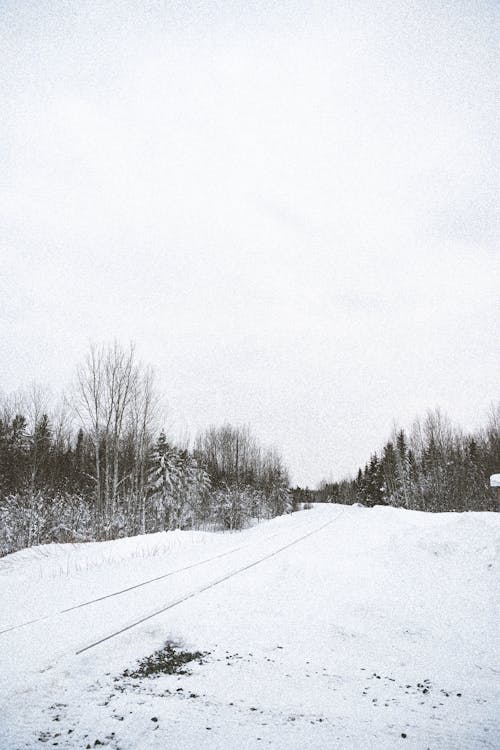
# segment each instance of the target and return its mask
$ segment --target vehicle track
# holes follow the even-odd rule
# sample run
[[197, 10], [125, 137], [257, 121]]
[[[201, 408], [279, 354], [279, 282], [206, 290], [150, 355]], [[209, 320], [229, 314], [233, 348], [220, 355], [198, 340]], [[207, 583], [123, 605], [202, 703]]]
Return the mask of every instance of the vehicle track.
[[[46, 621], [52, 618], [68, 613], [77, 609], [83, 608], [110, 598], [124, 594], [128, 592], [175, 575], [195, 568], [230, 555], [255, 544], [251, 541], [216, 555], [173, 570], [150, 579], [146, 580], [111, 593], [100, 596], [58, 611], [31, 620], [16, 624], [0, 630], [0, 635], [31, 625]], [[283, 532], [279, 531], [265, 538], [263, 541], [267, 541], [274, 538]]]
[[228, 580], [233, 577], [250, 569], [272, 558], [287, 549], [299, 543], [305, 539], [319, 532], [337, 520], [345, 511], [345, 509], [339, 512], [334, 518], [316, 528], [269, 553], [259, 559], [220, 577], [196, 589], [161, 608], [152, 612], [120, 629], [89, 644], [77, 650], [75, 655], [79, 655], [157, 616], [206, 591]]

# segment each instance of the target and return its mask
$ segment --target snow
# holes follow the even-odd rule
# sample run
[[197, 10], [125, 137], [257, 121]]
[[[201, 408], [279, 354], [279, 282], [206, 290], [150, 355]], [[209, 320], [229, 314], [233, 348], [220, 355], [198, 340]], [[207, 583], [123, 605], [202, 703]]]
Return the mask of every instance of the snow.
[[490, 486], [493, 487], [500, 487], [500, 474], [495, 474], [490, 476]]
[[[172, 532], [104, 543], [50, 546], [20, 552], [0, 560], [0, 662], [2, 666], [0, 746], [4, 750], [41, 747], [78, 748], [105, 746], [114, 750], [207, 748], [223, 750], [269, 747], [285, 750], [334, 748], [498, 748], [500, 744], [500, 644], [499, 611], [500, 513], [426, 514], [399, 509], [325, 506], [275, 519], [239, 533]], [[186, 650], [206, 652], [203, 663], [193, 662], [187, 675], [170, 674], [136, 681], [119, 676], [170, 640]], [[182, 598], [181, 603], [78, 655], [82, 648]], [[168, 574], [152, 583], [63, 614], [65, 608]], [[9, 630], [14, 625], [41, 618], [38, 622]]]

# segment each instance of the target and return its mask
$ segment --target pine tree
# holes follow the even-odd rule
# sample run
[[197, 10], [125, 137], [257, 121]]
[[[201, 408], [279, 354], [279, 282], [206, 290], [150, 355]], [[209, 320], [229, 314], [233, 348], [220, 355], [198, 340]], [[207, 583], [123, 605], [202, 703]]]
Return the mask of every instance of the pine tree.
[[382, 493], [381, 489], [382, 483], [381, 472], [381, 468], [377, 454], [376, 453], [372, 455], [366, 471], [367, 501], [369, 505], [376, 505], [382, 503]]
[[52, 437], [48, 414], [43, 414], [35, 425], [33, 434], [29, 440], [30, 448], [30, 454], [29, 458], [30, 466], [30, 483], [32, 493], [37, 489], [43, 489], [49, 486], [51, 478], [51, 455]]
[[384, 448], [382, 458], [380, 470], [382, 481], [381, 493], [382, 501], [386, 504], [395, 505], [399, 505], [397, 474], [397, 458], [393, 443], [389, 441]]
[[178, 454], [176, 450], [167, 440], [164, 431], [160, 435], [153, 451], [151, 468], [148, 478], [149, 497], [156, 514], [159, 530], [168, 530], [173, 528], [174, 516], [174, 491], [178, 470]]
[[396, 472], [399, 496], [406, 508], [410, 507], [411, 498], [410, 469], [410, 452], [407, 446], [407, 442], [404, 430], [400, 430], [397, 435], [396, 440]]

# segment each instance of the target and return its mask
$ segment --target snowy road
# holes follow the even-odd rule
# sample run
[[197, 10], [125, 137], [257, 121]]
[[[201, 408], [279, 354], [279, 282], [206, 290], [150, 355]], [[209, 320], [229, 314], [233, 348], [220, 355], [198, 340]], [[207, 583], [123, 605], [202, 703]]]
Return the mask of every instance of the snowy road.
[[[49, 746], [76, 748], [101, 745], [123, 750], [142, 748], [321, 748], [498, 748], [500, 744], [499, 581], [500, 514], [427, 515], [386, 508], [365, 509], [324, 506], [265, 523], [237, 535], [182, 532], [90, 545], [53, 547], [11, 556], [0, 561], [1, 630], [44, 616], [42, 621], [0, 634], [1, 686], [0, 747], [4, 750]], [[137, 681], [117, 677], [169, 640], [207, 654], [203, 664], [194, 663], [189, 675], [162, 675]], [[81, 649], [183, 598], [183, 602], [84, 653]], [[65, 613], [61, 610], [173, 572], [149, 584]]]

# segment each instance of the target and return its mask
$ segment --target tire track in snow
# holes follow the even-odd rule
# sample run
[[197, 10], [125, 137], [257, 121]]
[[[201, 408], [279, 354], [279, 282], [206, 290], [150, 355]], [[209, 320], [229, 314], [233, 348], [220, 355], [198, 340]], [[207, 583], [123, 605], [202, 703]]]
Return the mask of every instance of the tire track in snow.
[[204, 585], [168, 604], [160, 609], [150, 613], [143, 617], [129, 624], [115, 632], [81, 648], [76, 651], [77, 656], [157, 616], [210, 589], [228, 580], [233, 577], [250, 569], [272, 558], [287, 549], [299, 543], [305, 539], [319, 532], [337, 520], [346, 510], [342, 510], [332, 519], [302, 536], [293, 540], [292, 541], [257, 560], [220, 577], [209, 583]]
[[[125, 588], [118, 591], [103, 595], [84, 602], [31, 620], [16, 624], [0, 630], [0, 635], [31, 625], [37, 624], [70, 612], [105, 600], [167, 578], [233, 554], [255, 544], [251, 541], [216, 555], [160, 575]], [[280, 535], [283, 531], [279, 531], [265, 538], [263, 541], [268, 541]]]

